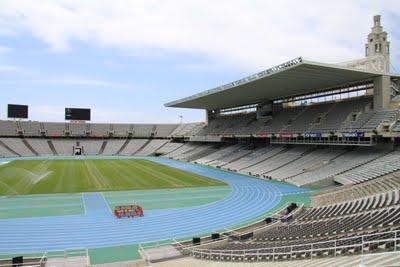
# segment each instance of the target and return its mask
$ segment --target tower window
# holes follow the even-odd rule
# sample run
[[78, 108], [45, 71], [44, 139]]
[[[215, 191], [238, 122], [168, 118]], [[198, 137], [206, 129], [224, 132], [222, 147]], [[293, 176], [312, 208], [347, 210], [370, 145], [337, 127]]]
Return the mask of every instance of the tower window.
[[375, 44], [375, 52], [381, 52], [381, 44]]

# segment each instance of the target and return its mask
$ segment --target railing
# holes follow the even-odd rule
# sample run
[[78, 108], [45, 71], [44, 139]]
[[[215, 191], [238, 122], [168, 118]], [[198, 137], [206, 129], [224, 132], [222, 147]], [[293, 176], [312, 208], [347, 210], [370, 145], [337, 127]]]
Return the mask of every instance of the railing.
[[[17, 254], [23, 256], [23, 263], [16, 266], [43, 267], [50, 264], [50, 265], [55, 267], [66, 266], [90, 266], [90, 260], [88, 250], [87, 248], [72, 248], [74, 249], [60, 250], [51, 250], [44, 252], [41, 256], [38, 252], [36, 257], [32, 255], [37, 253], [19, 253]], [[0, 259], [0, 267], [9, 267], [13, 266], [12, 261], [12, 256]], [[26, 257], [23, 255], [31, 255]]]
[[291, 260], [299, 257], [312, 259], [318, 256], [335, 256], [345, 253], [354, 253], [359, 252], [361, 255], [368, 254], [382, 246], [386, 249], [393, 248], [392, 251], [398, 251], [398, 247], [400, 244], [400, 231], [390, 231], [378, 233], [362, 235], [353, 237], [341, 238], [337, 239], [312, 243], [307, 243], [299, 245], [268, 247], [256, 249], [230, 250], [203, 249], [193, 248], [187, 249], [187, 252], [194, 257], [199, 258], [220, 261], [265, 261], [286, 260]]

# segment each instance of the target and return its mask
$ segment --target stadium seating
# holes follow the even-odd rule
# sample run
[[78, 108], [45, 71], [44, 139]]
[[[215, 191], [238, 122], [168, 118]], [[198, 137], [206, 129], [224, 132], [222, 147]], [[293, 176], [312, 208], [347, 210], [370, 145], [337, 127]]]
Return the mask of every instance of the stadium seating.
[[120, 155], [129, 156], [133, 155], [145, 145], [148, 141], [147, 139], [131, 139], [127, 145], [119, 152]]
[[80, 144], [83, 148], [83, 154], [88, 155], [98, 155], [103, 141], [99, 140], [93, 140], [81, 139], [83, 140], [79, 140]]
[[311, 197], [312, 205], [315, 206], [328, 205], [333, 204], [339, 202], [343, 202], [352, 200], [357, 198], [361, 198], [384, 192], [390, 191], [400, 187], [400, 172], [394, 172], [389, 174], [361, 183], [353, 185], [351, 184], [345, 186], [335, 187], [331, 189], [322, 190], [322, 191], [313, 192]]
[[167, 154], [171, 153], [179, 148], [185, 144], [181, 143], [178, 143], [170, 142], [168, 143], [159, 149], [158, 148], [157, 153], [159, 153], [163, 155], [169, 155]]
[[117, 153], [120, 149], [124, 143], [126, 141], [122, 139], [110, 139], [106, 141], [108, 142], [107, 143], [103, 151], [99, 153], [101, 153], [103, 155], [117, 155]]
[[344, 173], [335, 177], [335, 181], [342, 184], [352, 184], [364, 182], [384, 175], [396, 171], [400, 169], [400, 151], [393, 151], [368, 163]]
[[274, 155], [265, 159], [265, 160], [258, 163], [247, 168], [242, 170], [242, 172], [246, 172], [251, 175], [271, 177], [265, 174], [272, 171], [282, 167], [299, 158], [310, 149], [310, 147], [304, 146], [297, 146], [299, 147], [287, 148], [282, 150], [278, 153], [274, 153], [277, 151], [273, 151]]
[[41, 136], [41, 127], [40, 122], [32, 121], [33, 122], [22, 121], [20, 122], [19, 123], [21, 128], [23, 132], [24, 136]]
[[35, 156], [35, 153], [30, 150], [24, 143], [25, 140], [20, 138], [1, 138], [1, 140], [6, 146], [10, 148], [14, 151], [19, 155], [24, 156]]
[[186, 124], [181, 124], [171, 132], [170, 136], [176, 136], [174, 137], [185, 136], [192, 136], [197, 134], [200, 130], [200, 129], [204, 127], [204, 123], [184, 123]]
[[146, 156], [154, 154], [156, 151], [168, 142], [168, 140], [164, 139], [156, 139], [152, 140], [142, 149], [136, 152], [135, 155], [140, 156]]
[[15, 121], [0, 121], [0, 132], [2, 136], [17, 136], [17, 125]]
[[38, 155], [45, 156], [51, 156], [54, 154], [49, 146], [48, 141], [47, 139], [32, 138], [28, 138], [30, 139], [25, 139], [37, 153]]
[[239, 150], [240, 150], [244, 147], [240, 145], [235, 145], [231, 146], [228, 146], [224, 148], [219, 149], [213, 153], [207, 155], [194, 161], [195, 163], [202, 164], [206, 164], [212, 166], [217, 165], [222, 162], [221, 161], [221, 160], [230, 156]]
[[[222, 245], [215, 245], [209, 249], [198, 250], [194, 248], [191, 253], [194, 257], [209, 260], [244, 262], [282, 260], [301, 258], [320, 257], [344, 254], [350, 255], [362, 251], [373, 251], [379, 249], [389, 249], [396, 245], [390, 240], [397, 234], [389, 231], [398, 229], [400, 222], [400, 189], [393, 190], [326, 206], [311, 207], [300, 212], [295, 218], [285, 222], [277, 222], [257, 233], [251, 238], [243, 242], [239, 241], [229, 241]], [[382, 240], [382, 242], [374, 242], [374, 240]]]
[[176, 124], [158, 124], [157, 123], [155, 132], [154, 137], [164, 137], [172, 135], [170, 134], [179, 126]]
[[300, 174], [289, 178], [285, 180], [298, 186], [303, 186], [309, 184], [317, 183], [326, 179], [331, 178], [338, 174], [359, 166], [382, 156], [388, 152], [387, 150], [382, 150], [371, 148], [360, 147], [350, 151], [344, 153], [339, 156], [328, 162], [322, 162], [321, 165], [316, 168], [311, 170], [307, 170]]
[[110, 130], [110, 124], [91, 124], [90, 127], [91, 131], [91, 135], [94, 136], [99, 137], [108, 136], [108, 134]]
[[266, 146], [268, 147], [263, 146], [255, 149], [252, 152], [237, 160], [229, 163], [224, 166], [223, 167], [223, 168], [228, 170], [239, 171], [243, 170], [244, 174], [250, 172], [246, 169], [251, 167], [252, 166], [261, 162], [270, 157], [271, 157], [277, 153], [281, 152], [284, 148], [283, 146]]

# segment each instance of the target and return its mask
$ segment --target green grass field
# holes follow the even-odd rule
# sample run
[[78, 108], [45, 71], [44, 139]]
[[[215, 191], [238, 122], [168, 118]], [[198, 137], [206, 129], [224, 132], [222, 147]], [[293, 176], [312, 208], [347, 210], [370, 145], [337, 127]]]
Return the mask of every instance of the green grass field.
[[195, 174], [187, 172], [142, 159], [114, 159], [112, 160], [95, 159], [91, 160], [17, 160], [0, 166], [0, 195], [46, 194], [49, 193], [71, 193], [97, 191], [117, 191], [128, 190], [202, 187], [208, 186], [223, 185], [224, 183], [219, 181]]

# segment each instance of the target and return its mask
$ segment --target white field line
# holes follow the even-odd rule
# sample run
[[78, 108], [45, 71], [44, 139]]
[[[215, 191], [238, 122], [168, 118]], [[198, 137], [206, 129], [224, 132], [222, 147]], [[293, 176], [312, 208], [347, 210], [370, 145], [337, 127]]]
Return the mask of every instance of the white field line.
[[112, 211], [109, 204], [106, 200], [104, 196], [103, 192], [100, 192], [101, 196], [102, 196], [104, 201], [107, 206], [110, 213], [111, 215], [112, 213]]
[[36, 184], [47, 176], [53, 172], [54, 171], [50, 171], [46, 172], [41, 175], [37, 175], [34, 177], [33, 184]]
[[84, 210], [84, 215], [88, 214], [87, 213], [85, 203], [84, 197], [84, 193], [81, 193], [81, 197]]

